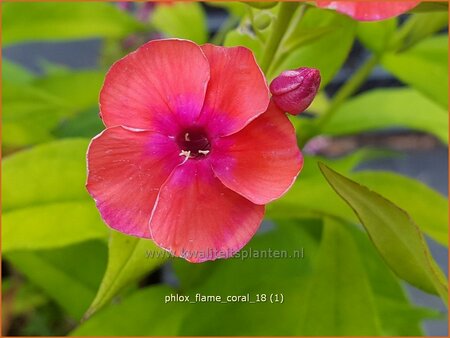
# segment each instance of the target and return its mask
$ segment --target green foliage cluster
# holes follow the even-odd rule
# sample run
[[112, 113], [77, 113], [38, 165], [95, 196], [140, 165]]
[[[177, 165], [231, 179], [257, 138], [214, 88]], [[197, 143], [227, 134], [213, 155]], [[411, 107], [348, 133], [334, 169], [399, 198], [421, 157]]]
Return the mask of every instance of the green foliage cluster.
[[[123, 42], [131, 36], [138, 42], [156, 33], [203, 43], [209, 41], [227, 46], [243, 45], [251, 49], [263, 67], [269, 81], [281, 71], [306, 66], [319, 68], [322, 75], [322, 88], [326, 87], [342, 67], [357, 40], [372, 54], [361, 67], [331, 99], [321, 92], [310, 110], [314, 119], [292, 118], [301, 146], [317, 135], [343, 136], [398, 127], [431, 134], [444, 144], [448, 144], [448, 35], [441, 32], [447, 26], [448, 12], [446, 6], [420, 6], [401, 25], [398, 19], [362, 24], [333, 11], [316, 8], [310, 4], [293, 4], [286, 30], [269, 60], [266, 53], [285, 4], [252, 7], [240, 2], [209, 4], [227, 9], [229, 17], [214, 37], [209, 37], [204, 7], [198, 3], [175, 3], [169, 6], [157, 5], [145, 23], [111, 4], [98, 2], [50, 3], [2, 3], [2, 40], [4, 47], [35, 41], [63, 41], [94, 38], [102, 40], [101, 67], [95, 70], [74, 70], [49, 65], [44, 75], [37, 75], [4, 58], [2, 66], [2, 144], [4, 156], [2, 163], [2, 251], [11, 273], [2, 281], [4, 321], [13, 322], [17, 318], [26, 318], [28, 324], [18, 333], [27, 335], [180, 335], [422, 335], [422, 320], [444, 317], [436, 310], [413, 305], [404, 290], [405, 282], [447, 301], [447, 281], [429, 252], [424, 235], [443, 246], [448, 247], [448, 206], [446, 198], [418, 181], [394, 173], [377, 171], [353, 171], [360, 164], [381, 154], [364, 148], [337, 160], [305, 155], [305, 166], [298, 180], [285, 196], [267, 206], [267, 230], [257, 234], [244, 250], [304, 250], [302, 259], [234, 259], [196, 264], [162, 256], [148, 257], [145, 252], [163, 252], [150, 241], [129, 237], [107, 229], [85, 189], [85, 155], [89, 140], [103, 129], [98, 113], [98, 95], [107, 67], [128, 51]], [[163, 302], [170, 293], [211, 295], [284, 294], [284, 303], [206, 303], [188, 304]], [[375, 67], [381, 67], [404, 83], [405, 87], [376, 89], [354, 95]], [[174, 272], [178, 285], [160, 282], [150, 286], [142, 281], [163, 265]]]

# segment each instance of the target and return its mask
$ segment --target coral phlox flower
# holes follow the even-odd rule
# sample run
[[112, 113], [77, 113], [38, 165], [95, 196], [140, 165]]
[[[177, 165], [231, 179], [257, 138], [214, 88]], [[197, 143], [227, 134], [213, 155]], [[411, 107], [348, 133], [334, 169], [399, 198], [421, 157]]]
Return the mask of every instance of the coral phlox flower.
[[[266, 81], [250, 50], [243, 47], [226, 48], [208, 44], [200, 46], [186, 40], [169, 39], [151, 41], [117, 62], [109, 70], [100, 94], [100, 115], [107, 129], [92, 140], [87, 153], [88, 167], [87, 189], [94, 199], [104, 221], [112, 228], [126, 234], [150, 239], [173, 254], [194, 262], [227, 257], [241, 249], [254, 235], [262, 221], [266, 204], [280, 197], [289, 189], [302, 167], [303, 160], [297, 145], [293, 126], [283, 112], [270, 102]], [[202, 251], [217, 254], [201, 255]]]
[[343, 13], [350, 16], [359, 21], [375, 21], [382, 20], [394, 17], [404, 13], [419, 5], [420, 1], [383, 1], [360, 0], [358, 1], [317, 1], [317, 5], [320, 7], [334, 9], [339, 12]]

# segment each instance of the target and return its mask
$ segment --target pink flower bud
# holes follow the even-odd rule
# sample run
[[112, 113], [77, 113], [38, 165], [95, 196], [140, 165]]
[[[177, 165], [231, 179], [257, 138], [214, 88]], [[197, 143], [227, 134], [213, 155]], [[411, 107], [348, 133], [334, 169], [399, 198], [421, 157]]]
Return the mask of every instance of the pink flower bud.
[[303, 67], [295, 70], [288, 70], [283, 72], [271, 82], [270, 86], [273, 102], [282, 110], [291, 114], [296, 115], [304, 111], [309, 107], [317, 93], [321, 80], [320, 72], [316, 69]]

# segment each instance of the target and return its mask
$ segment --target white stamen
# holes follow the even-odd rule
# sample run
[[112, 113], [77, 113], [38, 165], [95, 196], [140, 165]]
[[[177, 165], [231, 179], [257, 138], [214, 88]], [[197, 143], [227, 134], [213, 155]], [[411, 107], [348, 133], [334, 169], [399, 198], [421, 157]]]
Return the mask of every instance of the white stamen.
[[191, 141], [189, 137], [189, 133], [186, 133], [184, 137], [185, 141], [189, 142], [190, 141]]
[[206, 155], [211, 151], [207, 150], [199, 150], [198, 153], [205, 155]]
[[191, 152], [189, 151], [181, 150], [180, 154], [178, 155], [181, 156], [185, 156], [185, 158], [182, 164], [184, 164], [191, 156]]

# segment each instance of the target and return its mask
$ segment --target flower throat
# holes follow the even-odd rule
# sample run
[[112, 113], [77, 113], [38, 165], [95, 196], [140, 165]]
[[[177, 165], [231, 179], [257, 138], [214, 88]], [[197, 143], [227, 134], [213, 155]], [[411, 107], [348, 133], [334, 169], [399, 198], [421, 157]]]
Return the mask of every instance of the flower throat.
[[210, 143], [206, 134], [203, 130], [199, 129], [191, 129], [181, 132], [177, 138], [177, 143], [180, 148], [180, 156], [186, 156], [186, 158], [200, 159], [208, 155], [211, 149]]

